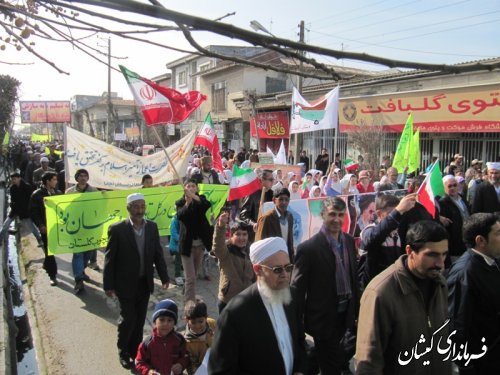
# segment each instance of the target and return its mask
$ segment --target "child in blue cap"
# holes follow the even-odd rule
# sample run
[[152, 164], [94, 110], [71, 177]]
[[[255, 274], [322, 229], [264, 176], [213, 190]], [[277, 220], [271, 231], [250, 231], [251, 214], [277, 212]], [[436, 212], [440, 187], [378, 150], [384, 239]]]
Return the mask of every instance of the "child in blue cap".
[[145, 338], [139, 346], [135, 362], [136, 369], [139, 374], [146, 375], [156, 374], [165, 375], [175, 374], [180, 375], [189, 363], [189, 359], [186, 347], [186, 341], [183, 336], [175, 331], [178, 317], [178, 308], [175, 302], [169, 299], [161, 300], [156, 306], [152, 316], [153, 324], [153, 330], [152, 335]]

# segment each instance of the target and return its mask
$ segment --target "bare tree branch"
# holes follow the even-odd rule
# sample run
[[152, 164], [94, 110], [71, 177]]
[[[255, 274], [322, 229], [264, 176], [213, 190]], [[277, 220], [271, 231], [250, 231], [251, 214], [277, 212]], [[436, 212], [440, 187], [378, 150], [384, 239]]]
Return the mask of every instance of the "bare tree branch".
[[[208, 50], [199, 45], [194, 39], [188, 29], [184, 25], [180, 24], [178, 25], [183, 32], [185, 37], [191, 45], [204, 55], [207, 56], [227, 60], [246, 65], [252, 66], [266, 70], [270, 70], [279, 72], [284, 73], [289, 73], [305, 77], [312, 78], [318, 78], [318, 74], [309, 74], [302, 72], [288, 69], [284, 68], [280, 68], [274, 65], [269, 64], [265, 64], [253, 61], [246, 60], [235, 57], [224, 55], [219, 54]], [[321, 77], [321, 79], [331, 79], [331, 77], [324, 76], [326, 77]]]
[[[60, 1], [54, 0], [41, 0], [39, 1], [64, 6], [69, 2], [99, 6], [105, 8], [134, 13], [158, 19], [167, 20], [190, 27], [194, 30], [207, 31], [228, 37], [245, 41], [254, 45], [258, 45], [268, 48], [274, 45], [341, 59], [349, 59], [370, 62], [393, 68], [399, 67], [435, 71], [441, 71], [449, 73], [457, 73], [476, 70], [490, 70], [500, 67], [500, 62], [488, 63], [475, 63], [455, 65], [419, 63], [385, 58], [368, 54], [334, 50], [261, 34], [242, 29], [226, 23], [216, 22], [207, 19], [169, 10], [165, 8], [138, 2], [133, 0], [64, 0]], [[300, 56], [298, 59], [310, 64], [316, 65], [310, 58]]]
[[20, 44], [27, 49], [27, 50], [38, 58], [54, 68], [60, 73], [66, 74], [69, 75], [69, 73], [59, 68], [56, 64], [49, 60], [44, 57], [38, 53], [26, 43], [25, 42], [21, 37], [12, 32], [9, 28], [4, 25], [6, 24], [1, 24], [5, 31], [11, 36], [17, 40], [19, 44]]

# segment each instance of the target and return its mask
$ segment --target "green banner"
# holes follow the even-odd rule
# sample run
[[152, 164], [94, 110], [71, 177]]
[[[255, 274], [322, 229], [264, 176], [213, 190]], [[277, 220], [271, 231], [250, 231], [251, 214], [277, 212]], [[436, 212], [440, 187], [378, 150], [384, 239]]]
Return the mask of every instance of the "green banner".
[[[182, 184], [173, 186], [143, 189], [122, 190], [75, 194], [61, 195], [45, 198], [48, 238], [48, 250], [49, 254], [75, 253], [105, 247], [108, 239], [107, 234], [109, 226], [128, 217], [126, 206], [126, 198], [130, 193], [139, 192], [145, 195], [146, 205], [146, 218], [157, 223], [159, 230], [160, 236], [170, 235], [170, 223], [176, 212], [175, 203], [183, 194]], [[210, 222], [214, 223], [220, 211], [226, 202], [229, 190], [228, 185], [199, 185], [200, 193], [205, 195], [212, 205], [211, 209], [207, 213], [207, 218]]]
[[31, 141], [36, 142], [44, 142], [51, 141], [51, 138], [53, 138], [49, 135], [40, 134], [32, 133], [31, 136]]
[[10, 139], [10, 133], [11, 132], [7, 131], [4, 136], [3, 142], [2, 145], [9, 145]]

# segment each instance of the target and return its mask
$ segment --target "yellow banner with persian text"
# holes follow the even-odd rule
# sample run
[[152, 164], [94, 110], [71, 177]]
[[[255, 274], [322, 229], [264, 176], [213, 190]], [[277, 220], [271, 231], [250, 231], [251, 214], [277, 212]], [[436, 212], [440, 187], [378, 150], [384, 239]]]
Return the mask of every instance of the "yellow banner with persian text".
[[407, 92], [400, 92], [388, 94], [359, 97], [342, 98], [339, 105], [340, 131], [349, 131], [361, 126], [383, 126], [385, 130], [401, 132], [409, 113], [414, 113], [414, 130], [420, 129], [421, 132], [500, 132], [500, 88], [497, 84], [466, 87]]

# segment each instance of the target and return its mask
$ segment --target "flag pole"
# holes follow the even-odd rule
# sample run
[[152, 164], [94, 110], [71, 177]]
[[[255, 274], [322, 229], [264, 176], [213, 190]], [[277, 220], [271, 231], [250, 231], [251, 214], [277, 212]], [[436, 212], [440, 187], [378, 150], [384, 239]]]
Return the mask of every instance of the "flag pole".
[[156, 126], [152, 126], [152, 128], [157, 139], [162, 147], [168, 161], [173, 169], [175, 177], [178, 181], [178, 183], [181, 183], [181, 179], [174, 165], [167, 152], [164, 144], [159, 135], [159, 134], [156, 129]]

